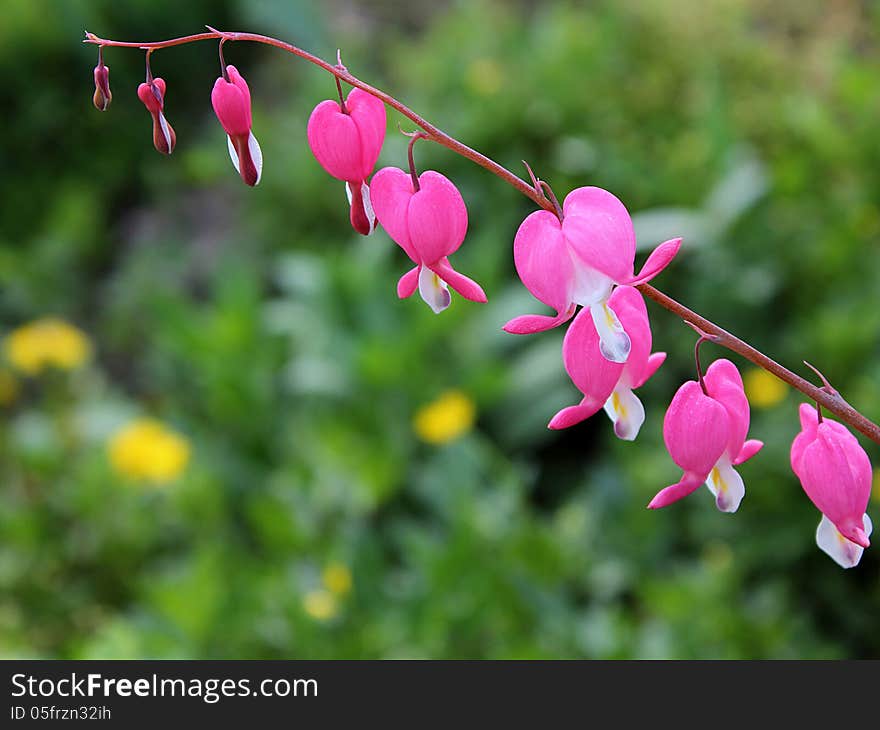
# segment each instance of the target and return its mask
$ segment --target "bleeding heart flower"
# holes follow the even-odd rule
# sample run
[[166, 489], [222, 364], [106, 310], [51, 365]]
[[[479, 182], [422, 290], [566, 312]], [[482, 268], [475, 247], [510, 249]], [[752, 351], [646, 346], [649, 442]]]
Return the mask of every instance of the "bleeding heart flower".
[[343, 104], [333, 100], [322, 101], [314, 109], [309, 119], [307, 131], [309, 146], [320, 165], [333, 177], [345, 181], [346, 191], [351, 208], [350, 219], [355, 230], [364, 235], [369, 235], [374, 230], [376, 218], [371, 204], [369, 187], [366, 181], [372, 172], [381, 150], [386, 130], [386, 112], [384, 103], [374, 96], [358, 88], [353, 88]]
[[548, 425], [552, 429], [567, 428], [591, 416], [603, 407], [614, 424], [615, 434], [621, 439], [631, 441], [637, 436], [645, 417], [644, 408], [633, 390], [644, 384], [665, 360], [666, 353], [651, 353], [652, 339], [646, 306], [640, 293], [633, 287], [624, 286], [615, 288], [608, 301], [608, 306], [616, 312], [623, 327], [631, 341], [631, 351], [625, 364], [611, 362], [601, 354], [599, 335], [588, 309], [582, 309], [569, 327], [563, 343], [563, 358], [566, 370], [584, 396], [580, 404], [560, 410]]
[[93, 103], [96, 109], [100, 111], [106, 111], [108, 108], [112, 99], [112, 94], [109, 85], [109, 68], [104, 64], [101, 56], [99, 56], [99, 61], [94, 70], [95, 91], [93, 97]]
[[743, 481], [733, 466], [741, 464], [751, 458], [764, 446], [759, 440], [746, 440], [750, 417], [748, 401], [744, 392], [741, 376], [733, 363], [722, 358], [711, 365], [704, 376], [705, 394], [697, 381], [688, 381], [679, 388], [666, 413], [663, 432], [666, 446], [675, 463], [685, 471], [679, 482], [660, 491], [648, 505], [652, 509], [664, 507], [692, 493], [704, 482], [715, 497], [718, 509], [724, 512], [736, 512], [745, 492]]
[[578, 305], [589, 308], [599, 334], [601, 352], [608, 360], [626, 362], [631, 344], [615, 312], [607, 304], [613, 285], [633, 285], [648, 281], [664, 269], [679, 250], [681, 239], [667, 241], [654, 250], [638, 275], [634, 275], [635, 235], [631, 219], [624, 205], [611, 193], [596, 187], [581, 187], [569, 193], [564, 202], [562, 220], [544, 209], [529, 215], [518, 229], [514, 243], [515, 264], [522, 282], [536, 298], [557, 311], [557, 316], [527, 315], [514, 318], [503, 329], [514, 334], [529, 334], [549, 329], [571, 319]]
[[228, 149], [232, 163], [244, 182], [252, 187], [260, 182], [263, 163], [261, 149], [257, 140], [252, 131], [251, 97], [247, 83], [233, 65], [226, 65], [225, 76], [219, 77], [215, 82], [211, 95], [212, 106], [228, 138]]
[[447, 258], [461, 246], [467, 230], [467, 212], [465, 204], [455, 185], [439, 172], [427, 171], [418, 176], [418, 186], [415, 190], [411, 175], [398, 168], [386, 167], [376, 173], [371, 180], [372, 204], [379, 222], [389, 235], [417, 265], [400, 278], [397, 288], [399, 298], [409, 297], [418, 289], [423, 299], [436, 314], [450, 305], [449, 285], [464, 298], [484, 304], [487, 300], [482, 289], [476, 282], [454, 270]]
[[138, 97], [144, 104], [151, 115], [153, 123], [153, 142], [156, 150], [167, 155], [171, 154], [176, 143], [176, 134], [164, 115], [164, 99], [166, 91], [166, 85], [163, 79], [157, 77], [148, 82], [142, 83], [138, 86]]
[[798, 477], [806, 494], [823, 515], [817, 530], [816, 539], [818, 546], [844, 568], [855, 566], [860, 560], [863, 550], [870, 545], [869, 539], [872, 529], [871, 520], [865, 512], [871, 494], [872, 474], [870, 460], [854, 436], [841, 424], [823, 417], [821, 423], [816, 409], [808, 404], [801, 404], [799, 411], [801, 431], [794, 439], [791, 449], [791, 467]]

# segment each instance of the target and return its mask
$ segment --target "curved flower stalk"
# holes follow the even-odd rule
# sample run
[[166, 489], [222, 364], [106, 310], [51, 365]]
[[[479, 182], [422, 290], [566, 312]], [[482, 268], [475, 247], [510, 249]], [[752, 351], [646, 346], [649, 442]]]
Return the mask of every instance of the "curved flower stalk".
[[151, 115], [153, 124], [152, 133], [153, 143], [156, 150], [163, 154], [169, 155], [173, 152], [176, 142], [176, 135], [172, 127], [165, 117], [164, 112], [164, 102], [166, 90], [166, 84], [162, 78], [157, 77], [140, 84], [137, 91], [138, 96]]
[[591, 315], [586, 309], [581, 310], [569, 327], [563, 343], [563, 358], [566, 370], [584, 397], [578, 405], [568, 407], [558, 412], [550, 422], [549, 429], [566, 428], [582, 421], [603, 408], [613, 423], [616, 436], [629, 442], [636, 438], [645, 418], [644, 408], [633, 390], [642, 386], [656, 371], [667, 357], [665, 353], [651, 353], [652, 338], [647, 311], [643, 298], [636, 289], [628, 286], [615, 288], [608, 301], [608, 306], [616, 312], [623, 327], [631, 341], [631, 349], [626, 364], [611, 362], [601, 354], [599, 336]]
[[245, 183], [251, 186], [257, 185], [261, 178], [263, 162], [261, 148], [252, 131], [251, 99], [248, 84], [233, 65], [227, 65], [224, 70], [224, 74], [217, 78], [211, 93], [212, 106], [218, 119], [227, 135], [228, 149], [233, 166]]
[[735, 365], [727, 359], [716, 360], [710, 367], [701, 382], [688, 381], [679, 388], [668, 409], [664, 421], [663, 433], [666, 446], [675, 463], [683, 469], [684, 473], [680, 481], [660, 491], [647, 506], [652, 509], [664, 507], [688, 495], [705, 483], [715, 497], [718, 510], [725, 512], [736, 512], [745, 492], [743, 481], [734, 467], [753, 457], [764, 445], [759, 440], [746, 440], [750, 421], [749, 405], [743, 389], [742, 379]]
[[466, 234], [468, 221], [466, 206], [457, 188], [449, 179], [436, 171], [427, 171], [416, 177], [396, 167], [386, 167], [376, 172], [371, 181], [372, 203], [379, 223], [416, 265], [399, 279], [397, 290], [399, 298], [408, 298], [418, 289], [423, 299], [436, 314], [450, 306], [449, 286], [470, 301], [485, 303], [488, 299], [479, 284], [453, 269], [448, 259], [460, 246]]
[[521, 224], [514, 239], [514, 258], [517, 271], [523, 283], [537, 299], [557, 311], [555, 316], [523, 315], [508, 322], [503, 329], [513, 334], [529, 334], [550, 329], [570, 319], [579, 305], [589, 309], [598, 333], [602, 355], [613, 362], [625, 363], [632, 344], [608, 300], [614, 284], [632, 286], [649, 281], [666, 267], [679, 250], [681, 239], [668, 240], [652, 252], [641, 271], [636, 275], [634, 269], [636, 239], [631, 219], [624, 205], [612, 193], [597, 187], [583, 187], [573, 190], [565, 199], [559, 216], [545, 210], [533, 212]]
[[864, 548], [869, 547], [872, 524], [866, 510], [871, 493], [872, 475], [870, 460], [854, 436], [841, 424], [821, 417], [815, 408], [808, 404], [801, 404], [799, 411], [801, 430], [792, 443], [790, 456], [792, 469], [799, 479], [806, 494], [822, 514], [816, 534], [817, 545], [844, 568], [853, 567], [860, 561]]
[[386, 114], [385, 105], [375, 97], [355, 87], [343, 102], [328, 100], [320, 102], [313, 110], [308, 121], [307, 132], [309, 147], [320, 165], [332, 176], [345, 182], [346, 191], [350, 206], [350, 220], [354, 229], [365, 236], [373, 233], [376, 218], [371, 203], [369, 186], [367, 181], [377, 162], [384, 141], [386, 129]]

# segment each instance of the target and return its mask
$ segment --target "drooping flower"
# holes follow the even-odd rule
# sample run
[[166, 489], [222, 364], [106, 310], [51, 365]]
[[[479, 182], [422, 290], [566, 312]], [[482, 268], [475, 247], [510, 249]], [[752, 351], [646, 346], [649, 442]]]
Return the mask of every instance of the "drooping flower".
[[866, 511], [871, 492], [872, 472], [869, 458], [854, 436], [840, 423], [824, 418], [820, 421], [816, 409], [808, 404], [801, 404], [799, 411], [801, 430], [793, 441], [790, 454], [792, 469], [799, 479], [806, 494], [823, 515], [817, 530], [816, 539], [818, 546], [844, 568], [855, 566], [859, 562], [864, 548], [868, 548], [872, 525]]
[[513, 334], [529, 334], [549, 329], [571, 319], [578, 304], [589, 309], [599, 334], [601, 352], [608, 360], [625, 363], [630, 349], [630, 342], [615, 311], [607, 305], [613, 285], [633, 285], [650, 280], [666, 267], [680, 247], [681, 239], [668, 240], [654, 250], [638, 275], [634, 275], [635, 235], [631, 219], [624, 205], [612, 193], [596, 187], [582, 187], [570, 192], [563, 203], [562, 220], [547, 210], [533, 212], [521, 224], [514, 240], [514, 257], [517, 271], [523, 283], [537, 299], [557, 311], [556, 316], [524, 315], [509, 321], [503, 329]]
[[226, 65], [225, 74], [216, 79], [211, 95], [212, 106], [227, 136], [229, 154], [234, 167], [246, 184], [254, 186], [260, 182], [263, 163], [261, 149], [257, 140], [252, 131], [251, 97], [247, 83], [233, 65]]
[[685, 471], [680, 481], [661, 490], [647, 506], [652, 509], [664, 507], [690, 494], [704, 482], [715, 497], [718, 510], [735, 513], [746, 491], [742, 479], [733, 467], [750, 459], [762, 448], [763, 442], [756, 440], [746, 440], [750, 418], [748, 401], [744, 392], [741, 376], [733, 363], [725, 359], [714, 361], [704, 376], [705, 394], [697, 381], [688, 381], [679, 388], [666, 412], [663, 431], [665, 444], [674, 462]]
[[386, 130], [386, 112], [384, 103], [374, 96], [355, 87], [350, 92], [343, 105], [334, 100], [324, 100], [314, 108], [308, 122], [307, 133], [309, 146], [320, 165], [332, 176], [345, 182], [346, 191], [350, 206], [350, 220], [355, 230], [364, 235], [369, 235], [374, 230], [376, 218], [371, 203], [369, 186], [367, 181], [375, 166], [383, 144]]
[[411, 296], [417, 288], [425, 301], [436, 314], [447, 308], [451, 300], [448, 287], [452, 288], [467, 300], [483, 303], [487, 301], [485, 294], [477, 283], [453, 269], [448, 259], [460, 246], [464, 239], [468, 223], [466, 206], [456, 186], [443, 175], [434, 171], [427, 171], [418, 176], [418, 186], [414, 187], [411, 175], [398, 168], [386, 167], [376, 173], [371, 180], [372, 204], [379, 222], [389, 235], [406, 253], [416, 266], [401, 277], [397, 287], [398, 297], [403, 298]]
[[609, 298], [608, 305], [617, 315], [631, 342], [631, 350], [625, 364], [613, 362], [604, 357], [600, 350], [599, 334], [588, 309], [582, 309], [569, 327], [563, 343], [563, 358], [566, 370], [584, 397], [578, 405], [568, 407], [558, 412], [548, 426], [552, 429], [567, 428], [591, 416], [602, 407], [614, 424], [615, 434], [621, 439], [631, 441], [635, 439], [645, 418], [644, 408], [633, 390], [644, 384], [665, 361], [666, 353], [651, 353], [652, 339], [646, 306], [640, 293], [634, 287], [622, 286], [615, 289]]
[[162, 78], [156, 77], [149, 81], [140, 84], [138, 88], [138, 96], [151, 115], [153, 124], [153, 143], [156, 150], [163, 154], [170, 155], [176, 143], [176, 135], [172, 127], [165, 117], [164, 112], [164, 100], [166, 92], [166, 84]]
[[94, 73], [95, 91], [93, 97], [93, 103], [96, 109], [100, 111], [106, 111], [108, 108], [112, 99], [112, 94], [109, 85], [109, 67], [104, 64], [102, 54], [100, 54], [98, 63], [94, 69]]

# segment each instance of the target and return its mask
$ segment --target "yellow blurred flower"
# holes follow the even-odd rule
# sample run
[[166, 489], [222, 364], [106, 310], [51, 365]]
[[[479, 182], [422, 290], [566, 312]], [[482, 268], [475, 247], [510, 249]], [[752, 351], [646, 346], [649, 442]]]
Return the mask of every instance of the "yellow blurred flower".
[[470, 63], [466, 70], [465, 79], [468, 86], [475, 92], [483, 96], [490, 96], [499, 92], [504, 80], [502, 68], [496, 60], [489, 58], [479, 58]]
[[340, 563], [332, 563], [326, 566], [322, 574], [322, 580], [325, 587], [333, 594], [338, 596], [342, 596], [350, 592], [352, 585], [352, 576], [348, 567]]
[[5, 349], [8, 360], [18, 370], [29, 375], [35, 375], [50, 367], [55, 367], [66, 370], [72, 370], [83, 364], [90, 356], [91, 346], [88, 338], [81, 330], [62, 320], [55, 318], [42, 318], [15, 329], [5, 338]]
[[19, 383], [13, 374], [8, 370], [4, 368], [0, 368], [0, 406], [5, 406], [10, 404], [15, 401], [19, 391]]
[[188, 463], [190, 456], [190, 444], [185, 437], [165, 427], [161, 422], [151, 419], [138, 419], [126, 425], [110, 439], [108, 451], [111, 465], [121, 476], [162, 484], [172, 481], [181, 475]]
[[316, 620], [321, 621], [327, 621], [333, 618], [338, 614], [339, 608], [338, 602], [335, 596], [327, 590], [321, 589], [317, 589], [306, 594], [303, 600], [303, 607], [307, 614]]
[[787, 396], [788, 386], [769, 372], [759, 368], [753, 368], [744, 375], [744, 388], [748, 399], [751, 405], [758, 408], [770, 408], [778, 404]]
[[434, 401], [422, 407], [416, 412], [413, 422], [413, 428], [418, 437], [427, 443], [436, 444], [443, 444], [452, 441], [471, 430], [474, 424], [476, 412], [474, 403], [467, 395], [457, 390], [451, 390], [442, 394]]

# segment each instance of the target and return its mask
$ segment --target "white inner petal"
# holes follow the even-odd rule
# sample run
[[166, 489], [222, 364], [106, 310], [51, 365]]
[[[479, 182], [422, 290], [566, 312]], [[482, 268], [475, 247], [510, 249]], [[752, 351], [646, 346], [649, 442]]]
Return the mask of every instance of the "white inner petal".
[[236, 172], [240, 173], [238, 157], [234, 144], [232, 142], [231, 138], [227, 134], [227, 138], [228, 148], [229, 154]]
[[261, 148], [255, 136], [250, 132], [248, 140], [248, 145], [250, 154], [257, 173], [257, 178], [255, 184], [259, 184], [261, 178], [263, 163]]
[[645, 413], [643, 405], [631, 389], [619, 384], [605, 403], [604, 410], [614, 424], [614, 431], [618, 438], [628, 441], [635, 440], [645, 419]]
[[[858, 564], [864, 551], [862, 547], [848, 540], [839, 532], [834, 524], [823, 514], [816, 532], [816, 540], [818, 547], [831, 557], [837, 564], [844, 568], [851, 568]], [[872, 529], [872, 522], [866, 513], [863, 518], [863, 526], [866, 534], [870, 536]]]
[[576, 255], [572, 255], [574, 278], [572, 285], [571, 296], [572, 301], [583, 306], [588, 307], [608, 299], [613, 285], [612, 280], [603, 274], [583, 264]]
[[706, 485], [715, 497], [717, 507], [720, 511], [731, 513], [736, 512], [745, 494], [744, 484], [741, 477], [733, 467], [725, 454], [711, 471], [706, 481]]
[[158, 114], [159, 121], [161, 130], [166, 141], [166, 147], [170, 155], [172, 151], [172, 140], [170, 131], [166, 120], [163, 113], [160, 111]]
[[446, 284], [443, 280], [427, 267], [422, 265], [419, 271], [419, 291], [422, 298], [434, 312], [439, 314], [449, 306], [451, 301], [451, 297]]
[[346, 195], [349, 206], [351, 205], [352, 201], [352, 193], [349, 182], [345, 182], [345, 187]]
[[616, 314], [608, 305], [605, 299], [588, 307], [599, 336], [601, 353], [607, 359], [613, 362], [620, 363], [626, 362], [631, 348], [631, 342]]
[[371, 202], [369, 186], [364, 182], [362, 185], [362, 196], [364, 211], [370, 226], [368, 235], [373, 233], [375, 229], [376, 217]]

